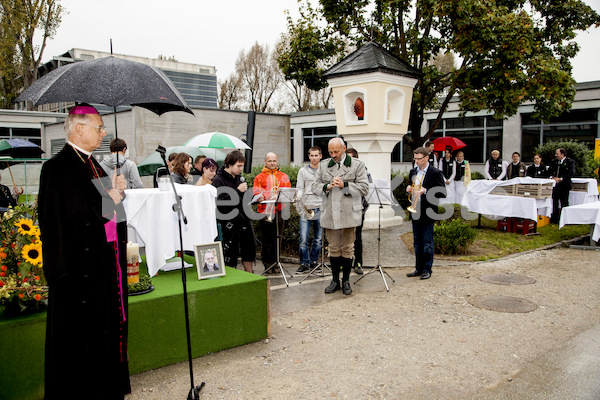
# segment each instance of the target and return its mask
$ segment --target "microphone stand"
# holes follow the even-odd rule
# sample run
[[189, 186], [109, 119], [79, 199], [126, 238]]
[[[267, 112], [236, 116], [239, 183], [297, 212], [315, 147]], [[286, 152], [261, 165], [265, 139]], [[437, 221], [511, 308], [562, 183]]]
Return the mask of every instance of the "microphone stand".
[[[175, 198], [175, 204], [173, 204], [173, 211], [177, 213], [180, 244], [181, 269], [183, 289], [184, 307], [186, 327], [187, 349], [191, 388], [188, 394], [187, 400], [199, 400], [199, 393], [206, 383], [204, 382], [197, 386], [194, 385], [194, 381], [192, 359], [192, 354], [190, 330], [187, 291], [187, 284], [184, 260], [183, 238], [182, 229], [182, 222], [187, 225], [187, 219], [183, 212], [181, 201], [181, 197], [177, 194], [172, 175], [169, 173], [170, 182]], [[158, 146], [157, 150], [160, 154], [164, 164], [168, 172], [168, 165], [166, 159], [166, 149], [162, 146]]]

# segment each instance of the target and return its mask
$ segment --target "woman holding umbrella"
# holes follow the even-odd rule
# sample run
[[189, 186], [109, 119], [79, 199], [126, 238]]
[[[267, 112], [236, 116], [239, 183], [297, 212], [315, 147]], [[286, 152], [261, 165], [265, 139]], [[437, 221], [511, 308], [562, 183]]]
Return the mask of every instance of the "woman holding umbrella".
[[184, 184], [192, 183], [192, 177], [190, 173], [192, 166], [193, 161], [191, 156], [186, 153], [182, 152], [177, 154], [173, 161], [173, 169], [172, 174], [175, 183]]

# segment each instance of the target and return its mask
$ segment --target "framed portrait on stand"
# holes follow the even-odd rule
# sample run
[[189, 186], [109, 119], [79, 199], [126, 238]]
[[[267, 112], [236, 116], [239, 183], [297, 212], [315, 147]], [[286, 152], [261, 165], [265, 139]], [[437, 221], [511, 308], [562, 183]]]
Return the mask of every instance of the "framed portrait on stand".
[[221, 242], [214, 242], [212, 243], [202, 244], [194, 246], [194, 251], [198, 275], [198, 280], [223, 276], [226, 274]]

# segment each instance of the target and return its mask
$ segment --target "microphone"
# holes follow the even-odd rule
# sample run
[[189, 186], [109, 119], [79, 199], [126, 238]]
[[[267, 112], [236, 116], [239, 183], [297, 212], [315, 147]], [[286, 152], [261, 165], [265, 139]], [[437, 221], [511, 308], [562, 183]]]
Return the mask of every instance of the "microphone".
[[244, 176], [240, 175], [240, 182], [243, 183], [245, 182], [245, 180]]

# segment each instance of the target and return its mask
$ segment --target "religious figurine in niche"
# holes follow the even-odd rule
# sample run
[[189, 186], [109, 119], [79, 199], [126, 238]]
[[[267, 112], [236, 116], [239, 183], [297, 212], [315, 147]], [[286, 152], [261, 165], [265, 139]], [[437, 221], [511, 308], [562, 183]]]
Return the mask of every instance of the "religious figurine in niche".
[[357, 117], [359, 121], [364, 119], [364, 101], [359, 97], [358, 97], [352, 106], [352, 110]]

